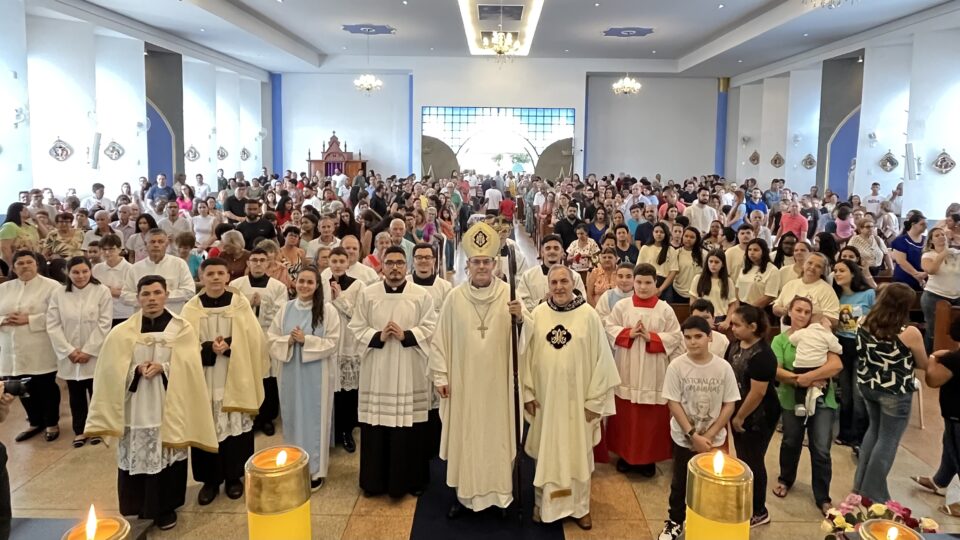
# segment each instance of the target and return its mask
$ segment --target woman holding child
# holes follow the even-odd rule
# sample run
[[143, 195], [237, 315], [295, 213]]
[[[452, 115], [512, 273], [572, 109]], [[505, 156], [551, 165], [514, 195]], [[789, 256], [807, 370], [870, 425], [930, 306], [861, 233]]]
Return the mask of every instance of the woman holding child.
[[[794, 370], [797, 348], [790, 338], [811, 324], [813, 316], [813, 306], [808, 298], [796, 297], [789, 303], [790, 328], [773, 339], [771, 347], [777, 359], [778, 366], [776, 378], [780, 384], [777, 393], [782, 412], [783, 436], [780, 449], [780, 473], [777, 486], [773, 490], [773, 494], [781, 498], [786, 496], [796, 479], [798, 466], [803, 446], [804, 431], [808, 436], [811, 465], [811, 484], [816, 505], [823, 513], [832, 506], [829, 491], [832, 474], [832, 464], [830, 452], [832, 437], [832, 428], [838, 406], [835, 385], [831, 379], [843, 369], [840, 355], [829, 351], [825, 364], [818, 368], [798, 375]], [[797, 404], [795, 389], [799, 388], [820, 387], [824, 394], [816, 404], [815, 411], [808, 411], [809, 416], [799, 416], [794, 412]]]

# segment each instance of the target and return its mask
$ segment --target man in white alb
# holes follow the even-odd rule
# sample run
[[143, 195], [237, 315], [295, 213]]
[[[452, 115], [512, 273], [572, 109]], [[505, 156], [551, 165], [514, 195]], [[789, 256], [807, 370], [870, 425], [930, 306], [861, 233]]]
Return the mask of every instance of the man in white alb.
[[148, 232], [147, 245], [148, 257], [135, 263], [124, 284], [121, 299], [129, 306], [137, 306], [137, 282], [143, 277], [149, 275], [160, 275], [166, 280], [167, 284], [168, 297], [166, 301], [166, 309], [178, 315], [184, 304], [196, 294], [196, 286], [188, 266], [184, 260], [172, 255], [167, 255], [168, 238], [167, 233], [160, 229], [153, 229]]

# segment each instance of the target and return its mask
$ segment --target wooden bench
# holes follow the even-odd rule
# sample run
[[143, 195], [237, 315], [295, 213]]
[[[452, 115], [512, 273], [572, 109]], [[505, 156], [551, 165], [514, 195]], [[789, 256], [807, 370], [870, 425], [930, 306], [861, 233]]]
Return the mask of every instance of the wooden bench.
[[934, 333], [934, 350], [952, 349], [956, 349], [958, 345], [950, 336], [949, 330], [953, 322], [960, 317], [960, 307], [953, 307], [950, 303], [941, 300], [936, 305], [935, 310], [935, 326], [932, 330]]

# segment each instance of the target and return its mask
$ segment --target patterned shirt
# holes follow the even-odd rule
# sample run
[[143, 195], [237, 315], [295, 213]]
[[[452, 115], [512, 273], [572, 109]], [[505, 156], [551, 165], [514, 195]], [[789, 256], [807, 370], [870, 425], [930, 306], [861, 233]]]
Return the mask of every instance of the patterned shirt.
[[898, 395], [905, 394], [915, 391], [914, 380], [915, 361], [911, 350], [897, 337], [891, 340], [879, 340], [861, 327], [857, 330], [857, 348], [859, 358], [857, 376], [859, 384], [878, 391]]
[[41, 251], [44, 256], [50, 258], [61, 258], [68, 259], [75, 256], [83, 255], [82, 244], [83, 246], [84, 232], [78, 229], [72, 229], [62, 238], [60, 232], [55, 230], [46, 236], [41, 245]]

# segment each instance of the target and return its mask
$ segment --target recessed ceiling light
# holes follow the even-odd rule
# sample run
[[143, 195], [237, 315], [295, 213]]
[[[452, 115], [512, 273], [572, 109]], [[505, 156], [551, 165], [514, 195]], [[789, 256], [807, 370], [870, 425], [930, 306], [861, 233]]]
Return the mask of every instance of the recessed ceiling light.
[[569, 49], [565, 49], [564, 52], [569, 52]]
[[718, 5], [718, 9], [722, 9], [726, 6], [722, 3]]
[[599, 7], [600, 5], [599, 1], [598, 3], [597, 1], [594, 5], [595, 7]]
[[342, 50], [346, 50], [349, 48], [346, 46], [342, 46]]
[[430, 51], [434, 51], [434, 47], [430, 47], [429, 51], [430, 49]]
[[656, 54], [657, 52], [656, 50], [652, 50], [652, 54]]
[[739, 58], [738, 63], [743, 63], [743, 61], [744, 60], [740, 59]]
[[404, 5], [408, 5], [408, 0], [403, 0], [402, 3]]
[[200, 28], [201, 33], [202, 32], [205, 32], [205, 28]]
[[804, 32], [803, 37], [808, 37], [809, 35], [809, 33], [805, 33]]

